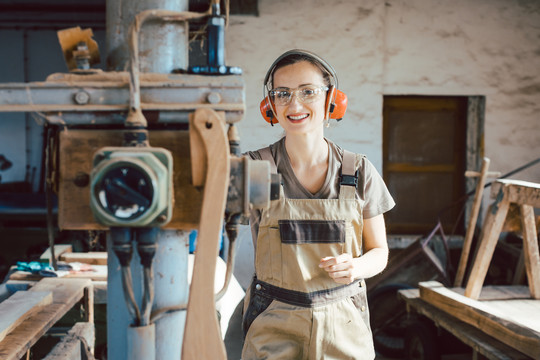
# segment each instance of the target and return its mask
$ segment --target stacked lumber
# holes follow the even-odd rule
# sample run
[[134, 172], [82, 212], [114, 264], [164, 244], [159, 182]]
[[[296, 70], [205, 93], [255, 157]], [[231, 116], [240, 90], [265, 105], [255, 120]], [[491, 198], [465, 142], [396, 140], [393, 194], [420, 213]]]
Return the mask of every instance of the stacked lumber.
[[27, 291], [16, 293], [0, 304], [0, 309], [6, 307], [0, 313], [3, 338], [0, 342], [0, 360], [17, 360], [24, 356], [31, 347], [59, 320], [76, 304], [84, 298], [86, 313], [86, 321], [93, 322], [93, 296], [92, 281], [84, 279], [44, 278]]

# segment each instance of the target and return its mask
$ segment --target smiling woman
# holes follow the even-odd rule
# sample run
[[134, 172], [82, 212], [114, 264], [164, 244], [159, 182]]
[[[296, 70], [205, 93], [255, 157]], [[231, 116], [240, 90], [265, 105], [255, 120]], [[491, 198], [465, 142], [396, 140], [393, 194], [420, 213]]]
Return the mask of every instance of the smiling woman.
[[384, 269], [387, 263], [388, 251], [383, 214], [394, 206], [394, 202], [380, 176], [366, 157], [346, 151], [324, 137], [324, 125], [330, 118], [341, 119], [346, 111], [347, 98], [337, 87], [337, 76], [333, 68], [319, 56], [305, 50], [291, 50], [279, 57], [272, 65], [265, 78], [264, 85], [267, 96], [261, 104], [261, 114], [270, 124], [279, 123], [285, 131], [285, 137], [268, 147], [248, 153], [252, 158], [269, 161], [273, 169], [282, 176], [281, 198], [273, 201], [267, 210], [252, 212], [250, 220], [255, 248], [255, 277], [245, 299], [243, 328], [246, 336], [242, 359], [261, 359], [356, 358], [373, 359], [375, 355], [370, 327], [364, 279], [375, 275]]

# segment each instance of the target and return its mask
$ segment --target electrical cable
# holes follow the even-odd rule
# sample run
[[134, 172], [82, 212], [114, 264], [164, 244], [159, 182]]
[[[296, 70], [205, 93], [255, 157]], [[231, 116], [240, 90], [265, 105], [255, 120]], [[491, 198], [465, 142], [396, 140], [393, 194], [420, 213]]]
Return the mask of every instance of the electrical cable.
[[132, 317], [135, 326], [139, 326], [141, 319], [141, 314], [134, 295], [132, 280], [131, 268], [130, 266], [133, 250], [131, 229], [124, 227], [111, 227], [110, 232], [113, 245], [113, 250], [117, 257], [121, 267], [121, 274], [122, 286], [124, 297], [128, 310]]
[[226, 273], [225, 277], [224, 284], [219, 292], [215, 296], [215, 302], [219, 301], [225, 294], [227, 290], [231, 280], [235, 262], [236, 247], [235, 245], [238, 233], [238, 228], [237, 224], [231, 225], [227, 224], [226, 229], [229, 242]]
[[132, 280], [131, 271], [130, 267], [121, 266], [122, 280], [122, 284], [124, 296], [128, 310], [134, 320], [134, 325], [138, 326], [141, 322], [141, 315], [137, 303], [136, 303], [132, 285]]
[[141, 326], [146, 326], [150, 324], [151, 314], [152, 305], [154, 300], [154, 287], [153, 280], [154, 282], [153, 274], [153, 270], [152, 266], [143, 268], [144, 280], [144, 294], [142, 308]]
[[153, 261], [157, 247], [157, 237], [160, 229], [156, 227], [151, 228], [139, 228], [135, 230], [136, 234], [137, 248], [140, 258], [140, 262], [143, 267], [144, 289], [142, 304], [141, 326], [148, 326], [151, 322], [151, 311], [154, 300], [155, 293], [154, 288]]
[[188, 305], [189, 304], [186, 303], [182, 304], [173, 306], [165, 307], [155, 310], [151, 313], [150, 319], [150, 323], [153, 323], [168, 314], [178, 311], [183, 311], [187, 310]]

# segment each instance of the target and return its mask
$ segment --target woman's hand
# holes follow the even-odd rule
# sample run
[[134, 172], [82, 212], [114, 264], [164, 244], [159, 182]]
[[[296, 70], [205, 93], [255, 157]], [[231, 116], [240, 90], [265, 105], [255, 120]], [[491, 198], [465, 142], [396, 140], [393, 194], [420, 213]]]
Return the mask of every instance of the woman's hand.
[[388, 247], [386, 237], [385, 225], [383, 216], [382, 214], [368, 219], [364, 219], [363, 244], [365, 252], [363, 256], [353, 258], [351, 254], [345, 253], [335, 257], [325, 257], [321, 259], [319, 267], [324, 269], [335, 282], [342, 284], [349, 284], [356, 279], [367, 278], [377, 275], [386, 267], [388, 259]]
[[355, 280], [355, 263], [351, 254], [345, 253], [335, 257], [326, 257], [321, 259], [319, 266], [321, 268], [323, 268], [334, 281], [341, 284], [349, 284]]

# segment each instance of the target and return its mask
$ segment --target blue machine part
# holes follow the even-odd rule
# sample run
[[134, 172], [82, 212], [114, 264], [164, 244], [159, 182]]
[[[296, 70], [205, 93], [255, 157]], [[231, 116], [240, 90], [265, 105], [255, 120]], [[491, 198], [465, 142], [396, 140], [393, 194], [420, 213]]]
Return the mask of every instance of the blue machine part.
[[[192, 230], [189, 235], [189, 253], [192, 254], [195, 252], [197, 239], [197, 234], [198, 234], [197, 230]], [[222, 229], [222, 231], [220, 235], [220, 244], [219, 251], [220, 257], [224, 258], [223, 257], [224, 255], [223, 252], [224, 248], [223, 245], [224, 233], [224, 229]]]

